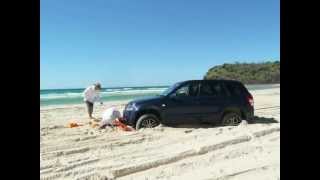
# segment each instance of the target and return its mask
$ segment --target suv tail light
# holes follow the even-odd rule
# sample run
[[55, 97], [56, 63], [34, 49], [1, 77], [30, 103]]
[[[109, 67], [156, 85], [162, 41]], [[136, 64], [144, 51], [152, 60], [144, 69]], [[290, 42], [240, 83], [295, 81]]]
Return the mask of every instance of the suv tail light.
[[254, 100], [252, 95], [250, 93], [247, 98], [247, 100], [251, 107], [252, 106], [253, 108], [254, 104]]

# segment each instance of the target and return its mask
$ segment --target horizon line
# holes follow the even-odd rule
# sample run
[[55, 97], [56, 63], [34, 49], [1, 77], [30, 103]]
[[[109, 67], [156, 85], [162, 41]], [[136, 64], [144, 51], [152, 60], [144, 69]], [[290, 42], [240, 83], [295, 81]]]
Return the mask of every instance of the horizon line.
[[[102, 89], [112, 88], [110, 89], [117, 88], [132, 88], [147, 87], [167, 87], [171, 85], [156, 85], [150, 86], [146, 85], [148, 86], [118, 86], [102, 87]], [[44, 89], [39, 89], [42, 90], [63, 90], [72, 89], [76, 90], [81, 89], [86, 89], [84, 88], [46, 88]]]

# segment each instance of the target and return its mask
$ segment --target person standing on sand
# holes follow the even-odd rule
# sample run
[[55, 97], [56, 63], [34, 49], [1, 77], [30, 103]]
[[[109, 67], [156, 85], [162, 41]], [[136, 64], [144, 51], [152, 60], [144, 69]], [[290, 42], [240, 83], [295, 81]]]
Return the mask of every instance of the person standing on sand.
[[100, 92], [102, 88], [100, 83], [95, 83], [95, 84], [86, 88], [83, 93], [84, 98], [84, 102], [85, 102], [87, 107], [88, 113], [90, 119], [93, 119], [92, 115], [93, 111], [93, 107], [95, 102], [100, 102], [101, 105], [104, 103], [101, 101]]

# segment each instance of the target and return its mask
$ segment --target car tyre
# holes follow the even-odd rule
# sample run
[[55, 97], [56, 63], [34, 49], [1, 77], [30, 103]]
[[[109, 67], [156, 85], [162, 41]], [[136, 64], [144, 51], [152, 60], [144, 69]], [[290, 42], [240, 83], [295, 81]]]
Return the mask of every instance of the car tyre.
[[161, 123], [160, 122], [158, 117], [152, 114], [145, 114], [141, 116], [138, 120], [136, 124], [136, 128], [137, 130], [143, 128], [152, 128], [157, 126]]
[[227, 113], [223, 116], [222, 123], [223, 126], [236, 126], [240, 124], [242, 120], [241, 115], [238, 113], [234, 112], [230, 112], [228, 113]]

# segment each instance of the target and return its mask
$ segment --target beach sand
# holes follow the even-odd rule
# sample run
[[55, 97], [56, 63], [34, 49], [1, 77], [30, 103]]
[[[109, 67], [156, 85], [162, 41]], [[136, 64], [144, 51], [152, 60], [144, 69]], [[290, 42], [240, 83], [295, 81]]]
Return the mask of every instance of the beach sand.
[[[130, 179], [134, 180], [143, 179], [195, 179], [199, 180], [230, 179], [244, 180], [257, 179], [280, 179], [280, 86], [279, 88], [251, 91], [254, 97], [255, 105], [256, 123], [252, 124], [243, 123], [235, 127], [215, 127], [208, 125], [199, 125], [172, 127], [161, 126], [151, 129], [147, 129], [131, 132], [127, 132], [109, 128], [101, 130], [89, 126], [85, 105], [45, 107], [40, 107], [40, 179], [118, 179], [125, 180]], [[105, 103], [95, 107], [94, 116], [100, 119], [103, 110], [111, 106], [116, 106], [122, 111], [127, 101]], [[84, 123], [84, 125], [76, 128], [66, 128], [68, 122]]]

